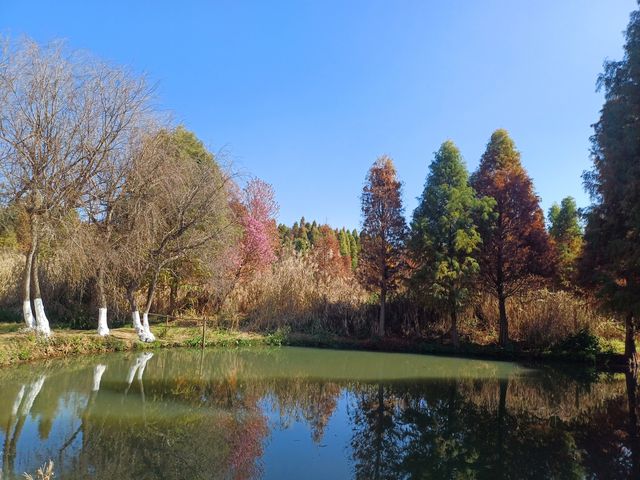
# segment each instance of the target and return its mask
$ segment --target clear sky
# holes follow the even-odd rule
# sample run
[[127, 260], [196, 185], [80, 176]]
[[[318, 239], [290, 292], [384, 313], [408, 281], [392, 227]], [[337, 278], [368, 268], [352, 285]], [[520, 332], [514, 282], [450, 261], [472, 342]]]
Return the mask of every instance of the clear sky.
[[158, 103], [199, 136], [213, 151], [226, 150], [237, 168], [274, 184], [280, 206], [280, 221], [290, 224], [301, 215], [337, 226], [358, 227], [360, 219], [359, 196], [368, 167], [382, 153], [394, 158], [404, 189], [406, 210], [409, 217], [423, 188], [429, 162], [443, 140], [452, 139], [460, 147], [470, 170], [474, 170], [493, 130], [506, 127], [514, 138], [545, 209], [566, 195], [573, 195], [582, 207], [588, 203], [579, 175], [589, 166], [589, 138], [603, 101], [594, 86], [605, 58], [618, 59], [622, 56], [623, 33], [636, 0], [421, 0], [217, 1], [40, 1], [0, 0], [0, 33], [14, 37], [26, 34], [41, 42], [63, 37], [73, 49], [86, 49], [110, 61], [144, 71], [157, 83]]

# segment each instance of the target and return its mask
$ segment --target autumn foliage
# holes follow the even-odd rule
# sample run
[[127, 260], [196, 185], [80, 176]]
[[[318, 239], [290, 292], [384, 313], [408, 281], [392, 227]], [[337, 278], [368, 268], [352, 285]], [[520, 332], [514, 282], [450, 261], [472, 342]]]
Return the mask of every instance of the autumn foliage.
[[532, 181], [522, 166], [519, 153], [516, 149], [513, 141], [505, 130], [498, 130], [493, 133], [481, 160], [478, 170], [473, 176], [472, 184], [480, 196], [492, 198], [495, 202], [492, 214], [488, 221], [479, 222], [482, 242], [479, 254], [479, 260], [481, 273], [480, 277], [486, 289], [498, 299], [500, 314], [500, 326], [499, 343], [506, 346], [508, 340], [508, 320], [506, 314], [506, 300], [522, 291], [535, 276], [549, 276], [554, 267], [554, 256], [545, 226], [543, 213], [539, 205], [539, 199], [534, 193]]
[[360, 273], [364, 283], [380, 294], [380, 305], [378, 333], [383, 337], [385, 333], [385, 311], [387, 294], [397, 288], [402, 277], [404, 243], [407, 230], [401, 197], [401, 183], [396, 176], [396, 169], [390, 157], [382, 156], [373, 164], [368, 173], [361, 199], [363, 226], [361, 235], [362, 251], [360, 262]]

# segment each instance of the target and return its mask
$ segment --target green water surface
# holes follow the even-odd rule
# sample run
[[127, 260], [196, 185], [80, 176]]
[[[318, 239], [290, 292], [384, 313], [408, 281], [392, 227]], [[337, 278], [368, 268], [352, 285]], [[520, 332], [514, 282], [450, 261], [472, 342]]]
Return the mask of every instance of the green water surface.
[[56, 479], [330, 479], [357, 478], [361, 479], [640, 478], [635, 379], [631, 376], [527, 367], [513, 363], [430, 356], [292, 348], [257, 349], [173, 350], [142, 352], [73, 359], [8, 368], [0, 372], [0, 422], [1, 480], [19, 478], [51, 459], [55, 463]]

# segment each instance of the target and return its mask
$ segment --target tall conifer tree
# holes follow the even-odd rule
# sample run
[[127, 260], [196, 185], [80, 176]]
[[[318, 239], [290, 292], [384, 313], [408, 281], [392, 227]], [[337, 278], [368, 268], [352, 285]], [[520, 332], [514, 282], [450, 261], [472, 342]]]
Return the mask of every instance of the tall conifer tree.
[[580, 213], [573, 197], [567, 197], [562, 200], [560, 206], [555, 202], [549, 210], [549, 231], [551, 239], [554, 241], [557, 255], [557, 276], [560, 283], [563, 287], [570, 287], [575, 279], [576, 268], [577, 260], [582, 251], [583, 237], [583, 232], [580, 223]]
[[446, 141], [442, 145], [430, 166], [425, 188], [413, 216], [410, 249], [413, 258], [417, 266], [412, 279], [415, 286], [434, 304], [450, 316], [450, 332], [452, 344], [459, 348], [459, 338], [457, 324], [458, 313], [468, 300], [470, 293], [470, 286], [480, 268], [476, 256], [481, 240], [474, 218], [486, 202], [479, 202], [473, 189], [468, 182], [468, 174], [460, 152], [452, 141]]
[[626, 41], [623, 60], [606, 62], [604, 71], [597, 83], [605, 90], [605, 100], [599, 120], [594, 126], [595, 131], [592, 137], [592, 149], [593, 169], [584, 175], [585, 185], [594, 202], [587, 214], [584, 254], [581, 263], [581, 275], [587, 284], [595, 288], [604, 305], [624, 316], [626, 328], [625, 355], [636, 363], [635, 329], [640, 305], [640, 134], [640, 51], [640, 10], [633, 11], [626, 32]]
[[378, 334], [383, 337], [385, 333], [386, 302], [388, 293], [394, 290], [398, 285], [402, 268], [404, 243], [407, 229], [404, 217], [401, 196], [401, 183], [397, 178], [395, 168], [391, 159], [387, 156], [382, 156], [373, 164], [368, 173], [361, 198], [363, 225], [361, 237], [362, 247], [360, 258], [360, 270], [364, 281], [369, 287], [378, 291], [380, 296]]
[[472, 184], [479, 195], [493, 198], [495, 202], [493, 212], [488, 221], [479, 223], [482, 241], [479, 258], [481, 273], [480, 277], [488, 291], [497, 298], [499, 307], [499, 343], [505, 347], [509, 341], [506, 308], [507, 299], [523, 290], [533, 276], [548, 276], [553, 270], [553, 255], [538, 198], [534, 192], [532, 181], [521, 164], [520, 155], [506, 130], [499, 129], [494, 132], [481, 159], [479, 167], [472, 179]]

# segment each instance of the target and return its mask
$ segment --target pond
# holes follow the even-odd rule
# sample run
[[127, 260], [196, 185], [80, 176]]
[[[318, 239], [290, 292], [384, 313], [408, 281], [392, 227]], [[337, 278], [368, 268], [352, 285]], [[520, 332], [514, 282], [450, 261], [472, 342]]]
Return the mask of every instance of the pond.
[[635, 378], [621, 374], [570, 373], [549, 368], [530, 368], [514, 363], [430, 356], [291, 348], [236, 350], [170, 350], [107, 355], [15, 367], [0, 372], [0, 447], [2, 451], [1, 480], [19, 478], [51, 459], [55, 462], [56, 479], [139, 479], [291, 479], [515, 478], [638, 478], [639, 453], [635, 412]]

